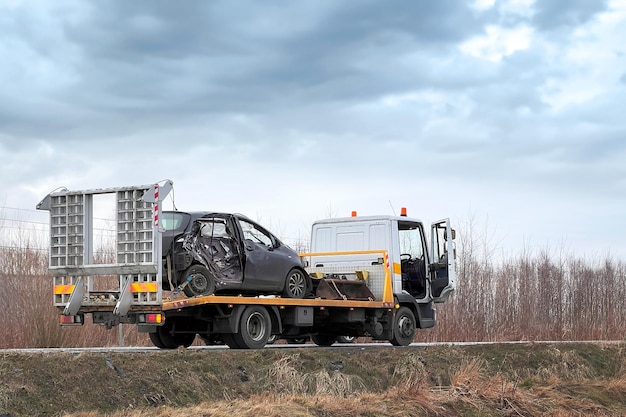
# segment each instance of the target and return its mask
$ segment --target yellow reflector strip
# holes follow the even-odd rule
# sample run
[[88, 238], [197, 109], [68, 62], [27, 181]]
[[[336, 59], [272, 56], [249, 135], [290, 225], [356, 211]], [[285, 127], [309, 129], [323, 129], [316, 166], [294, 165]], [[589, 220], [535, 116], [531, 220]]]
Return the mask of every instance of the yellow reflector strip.
[[400, 274], [401, 272], [401, 264], [393, 262], [393, 269], [395, 274]]
[[132, 293], [145, 292], [150, 292], [152, 293], [157, 292], [157, 283], [132, 283], [131, 286], [131, 291]]
[[70, 294], [74, 291], [75, 285], [57, 285], [55, 286], [54, 287], [54, 294], [57, 295], [66, 294]]

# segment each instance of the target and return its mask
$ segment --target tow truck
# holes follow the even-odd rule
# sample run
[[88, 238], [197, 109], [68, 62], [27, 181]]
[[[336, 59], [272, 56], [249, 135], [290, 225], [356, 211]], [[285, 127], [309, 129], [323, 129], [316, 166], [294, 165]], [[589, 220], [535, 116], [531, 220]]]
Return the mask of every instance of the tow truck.
[[[433, 304], [446, 302], [456, 289], [454, 230], [447, 218], [431, 224], [429, 244], [423, 222], [408, 216], [404, 207], [399, 215], [358, 216], [354, 211], [350, 217], [320, 220], [313, 223], [311, 231], [311, 252], [299, 254], [300, 264], [311, 284], [304, 298], [286, 297], [284, 291], [251, 293], [250, 291], [203, 294], [182, 291], [172, 282], [172, 273], [163, 250], [163, 201], [174, 186], [170, 179], [156, 184], [76, 191], [61, 189], [48, 194], [36, 207], [50, 212], [50, 237], [49, 270], [54, 282], [54, 305], [59, 309], [61, 325], [84, 325], [86, 315], [91, 315], [93, 323], [111, 328], [123, 323], [137, 325], [139, 332], [147, 333], [155, 346], [165, 349], [189, 347], [198, 336], [207, 343], [224, 342], [232, 349], [256, 349], [264, 347], [272, 336], [290, 339], [309, 338], [319, 346], [330, 346], [340, 337], [370, 337], [376, 340], [385, 340], [397, 346], [406, 346], [412, 342], [418, 329], [430, 328], [436, 325], [436, 314]], [[94, 197], [102, 194], [114, 195], [115, 201], [115, 261], [101, 265], [94, 262]]]

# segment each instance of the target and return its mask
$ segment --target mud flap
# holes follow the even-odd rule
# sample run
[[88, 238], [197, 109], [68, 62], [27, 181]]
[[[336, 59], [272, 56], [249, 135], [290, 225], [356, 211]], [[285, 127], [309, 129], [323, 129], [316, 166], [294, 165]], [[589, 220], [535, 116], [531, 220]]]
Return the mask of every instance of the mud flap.
[[318, 284], [316, 293], [316, 297], [333, 300], [361, 300], [372, 301], [376, 298], [365, 284], [365, 281], [358, 280], [328, 279], [321, 279]]

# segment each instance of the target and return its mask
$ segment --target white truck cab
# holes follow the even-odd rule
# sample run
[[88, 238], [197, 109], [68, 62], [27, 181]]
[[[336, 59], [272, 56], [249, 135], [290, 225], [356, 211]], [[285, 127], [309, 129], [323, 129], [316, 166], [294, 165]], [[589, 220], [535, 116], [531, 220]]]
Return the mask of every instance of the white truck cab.
[[[431, 225], [430, 248], [421, 220], [407, 217], [404, 207], [400, 216], [383, 215], [371, 216], [358, 216], [353, 212], [352, 217], [328, 219], [317, 221], [312, 225], [311, 251], [317, 253], [329, 253], [329, 255], [316, 257], [313, 268], [326, 268], [348, 263], [388, 264], [392, 277], [392, 291], [394, 295], [410, 295], [419, 303], [444, 302], [456, 288], [454, 245], [455, 231], [451, 228], [449, 219], [440, 220]], [[388, 259], [382, 259], [380, 253], [364, 253], [348, 257], [330, 254], [335, 253], [361, 251], [366, 252], [375, 250], [385, 251]], [[367, 284], [375, 297], [382, 299], [384, 288], [374, 281]]]

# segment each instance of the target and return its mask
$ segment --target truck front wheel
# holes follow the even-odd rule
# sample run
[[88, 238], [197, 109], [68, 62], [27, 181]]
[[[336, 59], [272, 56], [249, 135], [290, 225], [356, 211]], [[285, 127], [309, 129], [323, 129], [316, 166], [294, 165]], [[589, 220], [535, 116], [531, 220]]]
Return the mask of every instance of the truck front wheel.
[[266, 345], [271, 333], [271, 320], [266, 307], [252, 305], [245, 308], [239, 321], [238, 332], [232, 335], [234, 346], [231, 346], [227, 336], [226, 341], [230, 348], [234, 347], [242, 349], [257, 349], [262, 348]]
[[415, 316], [411, 309], [403, 306], [398, 309], [395, 314], [392, 339], [389, 341], [396, 346], [408, 346], [414, 339], [416, 332], [416, 321]]

